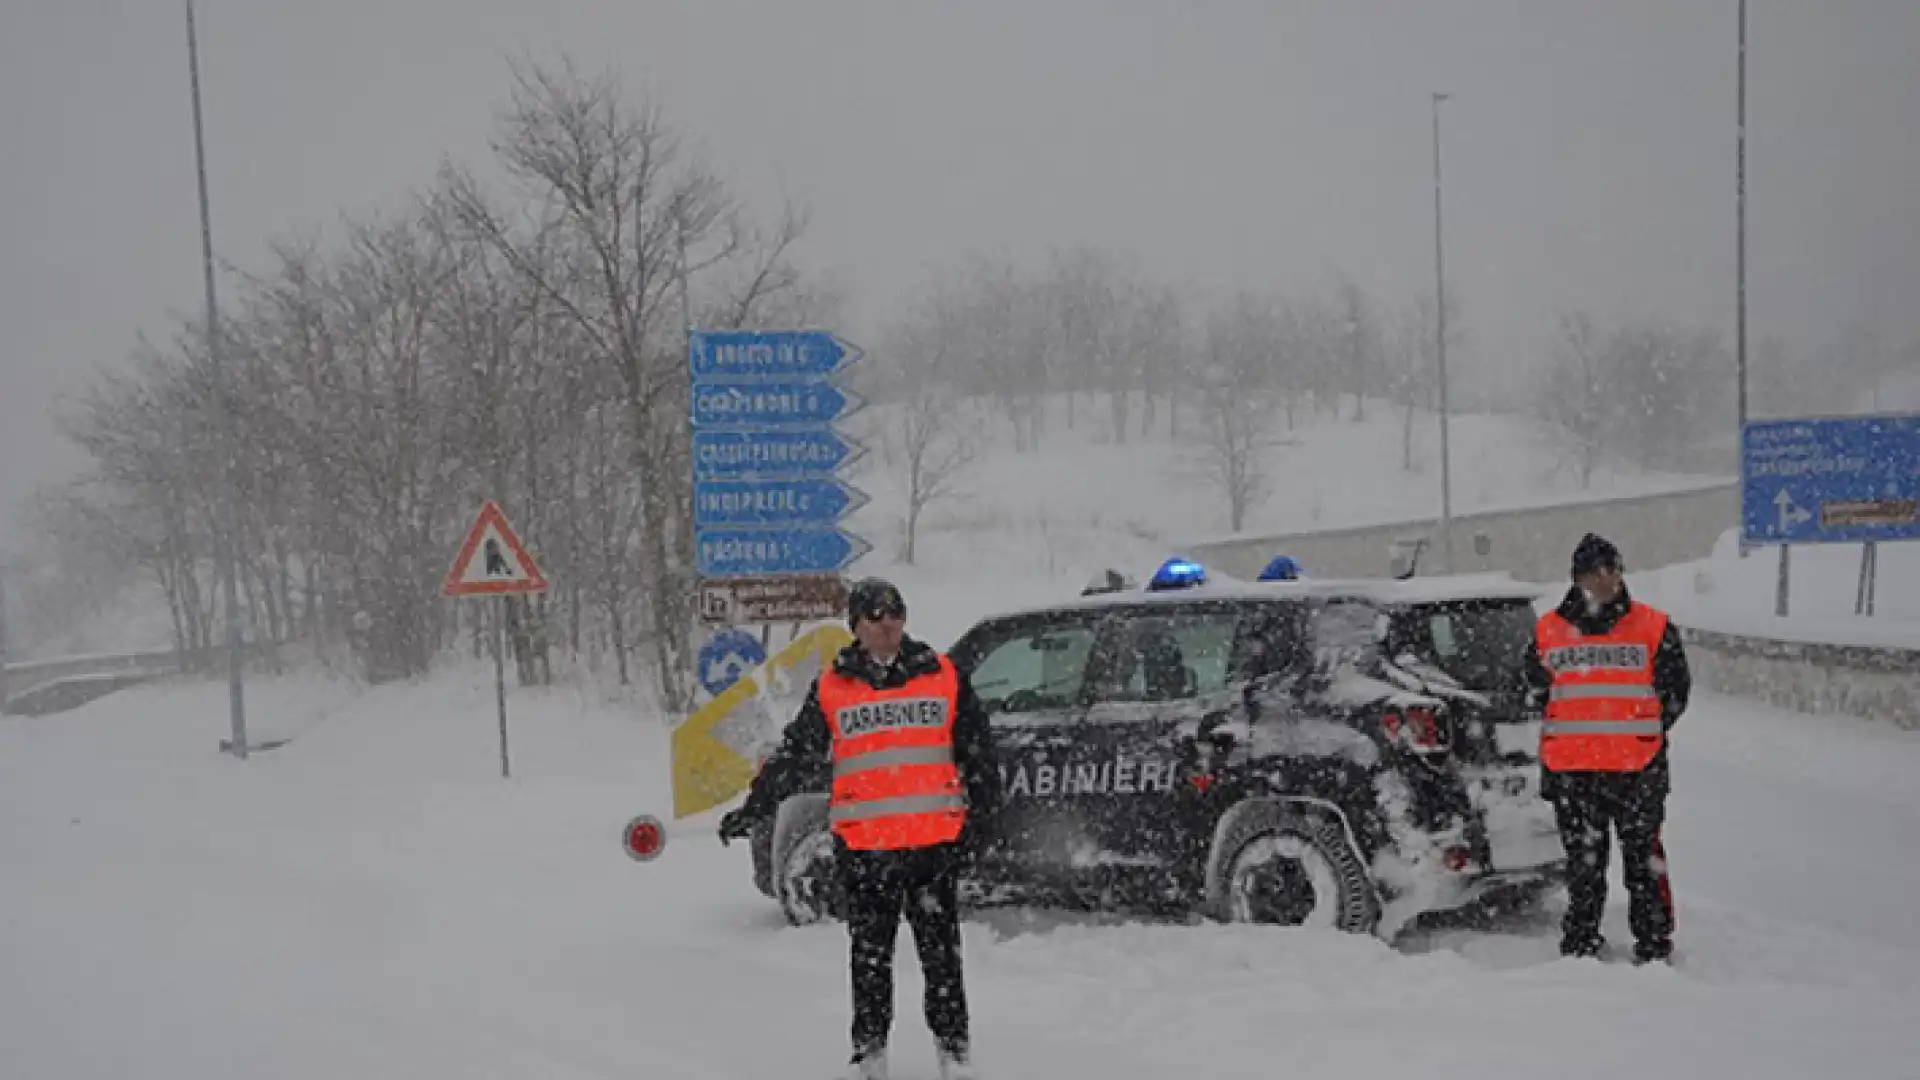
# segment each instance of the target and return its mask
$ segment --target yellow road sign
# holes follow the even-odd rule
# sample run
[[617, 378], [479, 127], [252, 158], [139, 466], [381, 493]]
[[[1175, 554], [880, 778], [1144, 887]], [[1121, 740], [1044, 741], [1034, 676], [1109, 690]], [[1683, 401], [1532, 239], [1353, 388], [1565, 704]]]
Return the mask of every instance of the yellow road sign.
[[[672, 732], [671, 752], [674, 817], [678, 819], [698, 814], [731, 800], [749, 786], [756, 771], [758, 752], [770, 747], [793, 713], [811, 681], [853, 637], [841, 625], [825, 624], [803, 634], [695, 712]], [[788, 690], [793, 703], [783, 711], [773, 697], [781, 690]]]

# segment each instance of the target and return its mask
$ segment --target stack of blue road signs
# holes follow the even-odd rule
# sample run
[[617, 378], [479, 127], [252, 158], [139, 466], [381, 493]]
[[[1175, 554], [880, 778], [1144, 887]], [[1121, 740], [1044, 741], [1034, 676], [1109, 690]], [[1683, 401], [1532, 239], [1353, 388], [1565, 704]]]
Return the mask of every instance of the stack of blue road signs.
[[780, 331], [695, 331], [689, 339], [696, 573], [704, 581], [774, 583], [770, 580], [837, 575], [872, 546], [839, 526], [843, 519], [866, 503], [868, 497], [842, 479], [842, 471], [862, 454], [861, 447], [834, 427], [861, 407], [856, 395], [837, 384], [834, 377], [861, 354], [827, 331], [788, 330]]

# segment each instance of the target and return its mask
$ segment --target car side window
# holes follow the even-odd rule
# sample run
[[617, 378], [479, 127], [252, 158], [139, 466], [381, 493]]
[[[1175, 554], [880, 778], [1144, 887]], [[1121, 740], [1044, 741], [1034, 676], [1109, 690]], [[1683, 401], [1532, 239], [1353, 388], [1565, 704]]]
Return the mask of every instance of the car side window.
[[1089, 688], [1096, 703], [1159, 702], [1189, 699], [1219, 692], [1235, 677], [1234, 648], [1240, 616], [1232, 607], [1215, 607], [1203, 610], [1180, 610], [1134, 614], [1115, 620], [1089, 667]]
[[1087, 621], [1058, 624], [1039, 624], [1015, 628], [982, 643], [970, 675], [973, 687], [987, 713], [1022, 713], [1067, 708], [1080, 703], [1087, 663], [1095, 642], [1096, 625]]
[[1255, 678], [1268, 675], [1301, 673], [1309, 667], [1306, 643], [1306, 604], [1292, 601], [1254, 605], [1245, 613], [1231, 663], [1234, 678]]
[[1380, 651], [1383, 636], [1382, 613], [1373, 605], [1360, 600], [1340, 598], [1315, 605], [1309, 621], [1309, 643], [1315, 668], [1322, 672], [1329, 672], [1345, 664], [1363, 664]]

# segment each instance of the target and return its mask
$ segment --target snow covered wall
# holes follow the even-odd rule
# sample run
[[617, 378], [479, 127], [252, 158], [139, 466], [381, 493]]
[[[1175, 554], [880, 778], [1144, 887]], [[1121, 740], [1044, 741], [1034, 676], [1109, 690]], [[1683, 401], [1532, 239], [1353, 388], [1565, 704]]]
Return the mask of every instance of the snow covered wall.
[[1784, 641], [1683, 626], [1682, 633], [1697, 684], [1723, 693], [1765, 701], [1776, 706], [1812, 714], [1844, 714], [1887, 722], [1911, 730], [1920, 730], [1920, 649]]
[[[1730, 522], [1738, 521], [1738, 483], [1717, 482], [1684, 490], [1458, 514], [1453, 517], [1454, 565], [1461, 572], [1500, 570], [1526, 581], [1565, 582], [1570, 551], [1584, 533], [1599, 530], [1622, 547], [1631, 570], [1695, 561], [1709, 556]], [[1432, 545], [1421, 561], [1422, 572], [1439, 571], [1437, 518], [1429, 518], [1347, 529], [1228, 539], [1194, 544], [1190, 555], [1231, 574], [1252, 580], [1275, 553], [1284, 551], [1302, 560], [1316, 576], [1379, 577], [1389, 575], [1394, 542], [1426, 536]], [[1476, 547], [1476, 537], [1485, 537], [1484, 551]]]

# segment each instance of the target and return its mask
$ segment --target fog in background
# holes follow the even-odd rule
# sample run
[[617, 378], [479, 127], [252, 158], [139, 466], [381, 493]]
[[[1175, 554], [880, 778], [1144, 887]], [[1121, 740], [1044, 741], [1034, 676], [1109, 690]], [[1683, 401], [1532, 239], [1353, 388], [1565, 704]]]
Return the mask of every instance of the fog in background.
[[[1459, 362], [1468, 399], [1544, 353], [1557, 311], [1578, 306], [1604, 316], [1656, 314], [1733, 331], [1735, 0], [1496, 0], [1197, 3], [605, 3], [598, 0], [335, 0], [324, 5], [205, 0], [198, 4], [217, 254], [248, 269], [263, 267], [269, 237], [331, 227], [340, 212], [371, 213], [430, 183], [443, 153], [485, 170], [492, 113], [509, 89], [508, 54], [617, 70], [633, 92], [650, 91], [752, 207], [794, 198], [815, 214], [795, 259], [846, 289], [849, 337], [872, 333], [933, 267], [975, 249], [1037, 263], [1051, 246], [1093, 243], [1132, 254], [1156, 276], [1202, 292], [1310, 286], [1335, 269], [1394, 299], [1432, 288], [1431, 90], [1453, 94], [1443, 111], [1449, 284], [1472, 328]], [[170, 311], [194, 315], [202, 301], [182, 5], [101, 0], [16, 0], [0, 19], [0, 506], [79, 462], [47, 418], [52, 397], [95, 366], [118, 363], [143, 329], [166, 344]], [[1911, 196], [1920, 172], [1920, 5], [1904, 0], [1753, 0], [1750, 16], [1750, 328], [1804, 357], [1855, 327], [1900, 344], [1920, 335], [1920, 221]]]

